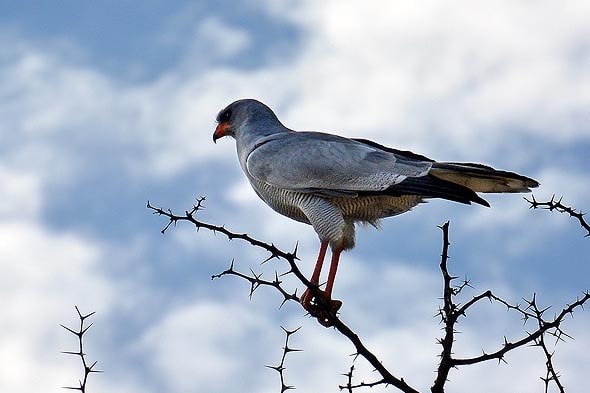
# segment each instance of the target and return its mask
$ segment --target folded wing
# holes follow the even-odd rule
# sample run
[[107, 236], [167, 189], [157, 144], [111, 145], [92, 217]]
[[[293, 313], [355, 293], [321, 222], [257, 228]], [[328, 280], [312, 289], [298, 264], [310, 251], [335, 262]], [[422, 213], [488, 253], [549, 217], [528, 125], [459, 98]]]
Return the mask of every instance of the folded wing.
[[409, 160], [402, 156], [353, 140], [328, 134], [309, 132], [293, 132], [273, 136], [260, 142], [247, 158], [247, 169], [250, 175], [256, 179], [266, 182], [276, 187], [303, 192], [311, 192], [330, 195], [342, 194], [354, 195], [358, 192], [380, 192], [408, 178], [426, 176], [432, 165], [429, 161]]
[[360, 139], [350, 139], [334, 135], [314, 132], [291, 132], [273, 135], [261, 141], [250, 154], [247, 160], [247, 169], [251, 177], [279, 188], [334, 197], [353, 197], [378, 194], [395, 196], [418, 195], [424, 198], [442, 198], [469, 204], [473, 202], [488, 206], [490, 205], [475, 192], [493, 193], [514, 192], [525, 192], [539, 185], [535, 180], [512, 172], [502, 171], [480, 164], [448, 162], [436, 162], [426, 157], [411, 152], [389, 148], [368, 140]]

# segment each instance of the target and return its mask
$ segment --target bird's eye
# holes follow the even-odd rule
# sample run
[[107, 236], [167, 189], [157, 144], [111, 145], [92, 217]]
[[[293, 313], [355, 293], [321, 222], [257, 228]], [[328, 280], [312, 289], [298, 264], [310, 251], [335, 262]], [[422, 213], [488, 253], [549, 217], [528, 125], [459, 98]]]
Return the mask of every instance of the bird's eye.
[[230, 119], [232, 115], [232, 113], [231, 109], [227, 109], [223, 111], [219, 113], [219, 114], [217, 117], [217, 121], [220, 122], [228, 122]]

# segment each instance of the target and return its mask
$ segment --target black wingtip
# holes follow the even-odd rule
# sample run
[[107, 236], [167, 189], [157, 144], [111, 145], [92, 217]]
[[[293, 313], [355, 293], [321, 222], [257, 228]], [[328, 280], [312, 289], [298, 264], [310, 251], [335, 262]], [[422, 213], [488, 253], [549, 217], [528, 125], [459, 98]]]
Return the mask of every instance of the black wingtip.
[[401, 182], [390, 187], [384, 191], [385, 194], [394, 196], [411, 195], [418, 195], [424, 198], [438, 198], [445, 199], [461, 203], [468, 204], [476, 203], [486, 207], [490, 207], [489, 203], [475, 192], [469, 188], [437, 177], [429, 174], [421, 177], [408, 178]]
[[473, 199], [473, 203], [474, 202], [485, 207], [486, 207], [490, 208], [491, 206], [486, 200], [480, 197], [476, 194], [475, 195], [476, 198]]

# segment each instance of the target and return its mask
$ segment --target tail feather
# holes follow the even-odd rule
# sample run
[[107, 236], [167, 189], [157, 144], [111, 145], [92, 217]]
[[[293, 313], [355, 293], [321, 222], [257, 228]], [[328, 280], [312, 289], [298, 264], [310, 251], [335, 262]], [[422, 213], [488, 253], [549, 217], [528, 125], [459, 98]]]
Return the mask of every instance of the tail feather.
[[484, 206], [489, 207], [489, 203], [485, 200], [477, 195], [474, 191], [467, 187], [427, 174], [429, 175], [418, 177], [410, 177], [399, 183], [391, 186], [382, 192], [388, 195], [394, 196], [411, 195], [418, 195], [424, 198], [440, 198], [462, 203], [467, 204], [474, 202]]
[[436, 177], [468, 188], [476, 192], [491, 193], [507, 193], [530, 192], [532, 188], [538, 187], [539, 183], [534, 179], [512, 172], [497, 170], [491, 167], [480, 164], [468, 163], [442, 162], [435, 162], [432, 167], [429, 173]]
[[390, 148], [366, 139], [354, 139], [357, 141], [393, 154], [401, 161], [410, 165], [414, 161], [431, 163], [432, 167], [427, 175], [416, 177], [409, 177], [397, 184], [392, 185], [387, 189], [377, 193], [383, 193], [394, 196], [408, 195], [418, 195], [424, 198], [441, 198], [468, 204], [474, 202], [488, 207], [489, 203], [479, 196], [476, 192], [489, 193], [507, 193], [530, 192], [532, 188], [538, 187], [539, 183], [533, 179], [513, 172], [498, 170], [485, 165], [473, 163], [445, 162], [437, 162], [427, 157], [407, 151]]

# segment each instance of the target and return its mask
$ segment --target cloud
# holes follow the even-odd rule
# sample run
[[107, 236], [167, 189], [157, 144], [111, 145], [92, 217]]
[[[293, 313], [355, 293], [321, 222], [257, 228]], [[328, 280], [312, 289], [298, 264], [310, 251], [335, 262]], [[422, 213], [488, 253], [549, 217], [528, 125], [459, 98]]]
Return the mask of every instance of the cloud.
[[[590, 98], [584, 89], [578, 89], [590, 76], [580, 64], [585, 61], [584, 23], [571, 12], [540, 7], [533, 13], [526, 7], [491, 7], [487, 13], [471, 9], [468, 3], [454, 9], [434, 4], [430, 7], [394, 6], [386, 3], [360, 7], [352, 3], [328, 2], [321, 5], [306, 3], [294, 12], [291, 21], [297, 23], [302, 34], [299, 53], [288, 59], [272, 57], [259, 68], [246, 70], [224, 65], [192, 73], [184, 66], [169, 70], [153, 81], [133, 86], [116, 86], [112, 80], [87, 66], [71, 64], [44, 51], [40, 53], [23, 45], [6, 77], [20, 94], [14, 106], [17, 112], [31, 114], [12, 127], [37, 133], [60, 132], [66, 145], [80, 149], [87, 148], [79, 138], [101, 145], [116, 145], [128, 152], [127, 162], [136, 169], [148, 167], [156, 174], [169, 174], [205, 160], [215, 159], [229, 151], [225, 146], [214, 150], [209, 142], [215, 113], [232, 99], [254, 96], [269, 102], [293, 128], [336, 131], [346, 135], [372, 137], [393, 145], [418, 149], [437, 158], [479, 159], [509, 165], [512, 158], [498, 154], [503, 150], [523, 154], [528, 138], [541, 138], [547, 143], [569, 143], [576, 138], [589, 138], [587, 128], [580, 125]], [[250, 45], [249, 32], [226, 26], [216, 17], [207, 17], [196, 28], [193, 49], [188, 50], [182, 63], [201, 63], [194, 56], [233, 56]], [[543, 20], [551, 19], [555, 29], [546, 29]]]
[[[69, 62], [67, 56], [51, 47], [40, 49], [19, 36], [10, 48], [10, 54], [0, 72], [3, 88], [1, 113], [7, 133], [3, 149], [8, 153], [5, 158], [21, 166], [34, 166], [37, 171], [50, 171], [44, 177], [49, 179], [83, 176], [85, 170], [94, 169], [108, 157], [124, 170], [140, 176], [141, 172], [151, 175], [168, 174], [190, 164], [208, 159], [213, 155], [211, 139], [215, 114], [223, 104], [222, 100], [213, 100], [214, 94], [202, 95], [202, 91], [212, 91], [217, 79], [223, 77], [223, 72], [209, 74], [205, 77], [187, 81], [177, 76], [166, 76], [145, 85], [123, 85], [87, 65]], [[212, 28], [210, 23], [204, 27], [208, 32]]]
[[70, 321], [74, 312], [73, 305], [79, 305], [84, 310], [94, 310], [102, 314], [111, 306], [113, 292], [111, 284], [98, 268], [101, 257], [100, 249], [90, 241], [68, 233], [56, 234], [31, 222], [11, 221], [0, 222], [0, 236], [4, 245], [0, 248], [0, 294], [4, 304], [0, 313], [3, 323], [0, 327], [0, 343], [3, 349], [0, 356], [0, 363], [4, 365], [0, 373], [0, 391], [23, 392], [41, 391], [50, 386], [62, 386], [76, 380], [79, 370], [58, 351], [75, 349], [76, 341], [59, 327], [57, 323]]
[[[482, 137], [482, 131], [496, 129], [504, 135], [515, 132], [514, 126], [527, 128], [548, 138], [554, 137], [556, 126], [570, 125], [588, 102], [588, 94], [575, 87], [590, 76], [579, 64], [588, 58], [573, 58], [589, 43], [582, 33], [587, 27], [576, 11], [546, 7], [535, 8], [534, 12], [522, 3], [517, 6], [494, 5], [485, 10], [466, 2], [460, 6], [452, 7], [434, 3], [429, 7], [372, 2], [370, 6], [338, 2], [325, 2], [319, 6], [309, 3], [294, 15], [306, 33], [307, 43], [296, 64], [300, 99], [294, 117], [336, 121], [336, 126], [344, 126], [347, 132], [354, 130], [385, 133], [400, 132], [388, 138], [399, 141], [403, 138], [438, 138], [433, 133], [439, 132], [453, 144], [470, 136], [460, 147]], [[585, 128], [578, 125], [566, 133], [570, 136], [588, 135]], [[546, 29], [547, 19], [555, 29]], [[328, 116], [333, 111], [337, 116]]]
[[74, 327], [79, 323], [72, 318], [75, 314], [74, 305], [80, 306], [83, 312], [95, 311], [105, 314], [110, 308], [114, 298], [113, 285], [99, 267], [105, 255], [103, 245], [94, 239], [86, 238], [72, 231], [55, 231], [42, 223], [40, 217], [47, 204], [45, 191], [48, 180], [30, 168], [20, 168], [18, 163], [7, 160], [0, 170], [0, 193], [3, 197], [0, 213], [0, 297], [4, 300], [0, 313], [0, 344], [4, 350], [0, 352], [0, 390], [21, 393], [46, 390], [48, 386], [62, 386], [74, 383], [80, 372], [78, 364], [59, 352], [74, 349], [77, 344], [74, 338], [58, 326], [59, 322]]
[[254, 375], [258, 374], [263, 364], [255, 364], [251, 359], [258, 359], [262, 353], [268, 353], [269, 349], [264, 334], [268, 321], [262, 315], [253, 313], [249, 304], [240, 301], [234, 302], [223, 302], [201, 301], [196, 303], [176, 308], [153, 325], [142, 337], [137, 350], [144, 354], [150, 360], [150, 364], [164, 388], [170, 391], [192, 391], [196, 389], [203, 391], [238, 391], [246, 384], [250, 389], [257, 390], [255, 385], [261, 382]]
[[0, 189], [2, 190], [3, 202], [0, 206], [0, 218], [5, 219], [9, 217], [11, 218], [37, 216], [41, 204], [40, 197], [40, 179], [33, 174], [19, 171], [12, 171], [5, 167], [0, 167]]
[[224, 24], [215, 17], [207, 17], [198, 24], [197, 31], [197, 37], [196, 42], [200, 42], [204, 41], [210, 43], [206, 48], [198, 47], [191, 50], [194, 54], [199, 53], [200, 56], [227, 58], [247, 49], [250, 43], [250, 38], [247, 32], [243, 30], [232, 28]]

